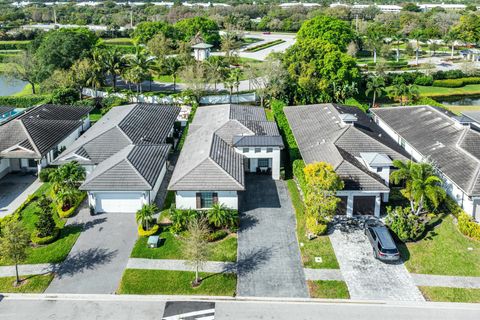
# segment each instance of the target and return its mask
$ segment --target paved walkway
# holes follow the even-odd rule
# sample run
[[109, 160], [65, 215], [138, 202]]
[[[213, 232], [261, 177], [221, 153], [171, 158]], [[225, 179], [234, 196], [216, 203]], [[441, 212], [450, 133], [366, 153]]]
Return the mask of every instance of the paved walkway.
[[414, 281], [417, 286], [447, 287], [458, 288], [473, 288], [480, 289], [480, 277], [474, 277], [452, 276], [433, 275], [423, 274], [410, 274]]
[[[27, 264], [25, 265], [19, 265], [18, 267], [20, 276], [21, 275], [33, 275], [46, 274], [52, 272], [55, 268], [55, 266], [50, 264]], [[14, 276], [16, 275], [15, 268], [14, 266], [1, 266], [0, 269], [0, 277], [9, 277]]]
[[137, 230], [134, 213], [112, 213], [90, 216], [88, 206], [84, 203], [82, 208], [76, 217], [69, 219], [69, 223], [79, 223], [83, 225], [84, 229], [66, 259], [55, 271], [56, 275], [46, 292], [51, 293], [114, 293], [117, 288], [134, 244], [137, 238]]
[[246, 190], [241, 196], [240, 203], [241, 207], [240, 222], [240, 228], [238, 234], [238, 271], [237, 296], [280, 297], [308, 297], [308, 293], [301, 261], [299, 248], [295, 232], [295, 218], [292, 205], [287, 191], [283, 181], [273, 181], [271, 177], [258, 175], [246, 175]]
[[372, 248], [362, 229], [352, 227], [347, 230], [342, 231], [337, 229], [330, 235], [330, 239], [338, 260], [343, 277], [344, 277], [352, 299], [365, 300], [417, 301], [424, 301], [423, 297], [403, 263], [391, 264], [387, 264], [375, 259], [372, 253]]
[[340, 269], [316, 269], [304, 268], [305, 278], [307, 280], [333, 280], [344, 281], [344, 279]]
[[[161, 270], [186, 271], [193, 271], [194, 269], [192, 265], [188, 264], [188, 262], [184, 260], [158, 259], [152, 259], [130, 258], [127, 264], [127, 269], [138, 269]], [[230, 262], [225, 262], [207, 261], [200, 269], [201, 272], [216, 273], [236, 273], [236, 263]]]
[[27, 198], [27, 197], [35, 192], [39, 188], [42, 183], [35, 176], [31, 174], [15, 173], [11, 173], [0, 179], [0, 218], [13, 213]]

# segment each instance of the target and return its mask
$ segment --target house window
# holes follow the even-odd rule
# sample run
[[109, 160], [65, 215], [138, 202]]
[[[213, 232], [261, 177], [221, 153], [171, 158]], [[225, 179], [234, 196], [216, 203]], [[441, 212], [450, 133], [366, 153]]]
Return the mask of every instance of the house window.
[[262, 159], [258, 159], [258, 167], [269, 167], [269, 159], [267, 158], [260, 158]]
[[273, 148], [267, 148], [266, 151], [268, 153], [272, 153], [273, 152]]
[[243, 148], [243, 153], [248, 153], [249, 152], [249, 148]]
[[210, 208], [216, 203], [218, 202], [218, 194], [214, 192], [202, 192], [196, 194], [196, 200], [197, 204], [196, 205], [197, 209]]
[[379, 173], [383, 171], [383, 168], [381, 167], [377, 167], [376, 172]]
[[260, 153], [261, 152], [261, 148], [255, 148], [255, 153]]
[[28, 167], [32, 167], [32, 168], [37, 166], [36, 161], [33, 159], [29, 159], [28, 162]]

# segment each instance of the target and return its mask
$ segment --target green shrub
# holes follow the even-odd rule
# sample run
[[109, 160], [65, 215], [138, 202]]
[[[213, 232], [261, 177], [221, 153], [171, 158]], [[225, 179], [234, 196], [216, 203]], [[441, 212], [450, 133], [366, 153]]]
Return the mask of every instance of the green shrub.
[[421, 218], [411, 213], [410, 207], [403, 208], [398, 206], [393, 209], [391, 207], [387, 207], [387, 216], [385, 222], [389, 227], [397, 236], [401, 240], [405, 242], [418, 240], [423, 234], [425, 230], [425, 225]]
[[183, 209], [178, 209], [172, 208], [170, 211], [170, 218], [172, 223], [171, 230], [173, 233], [177, 233], [182, 231], [186, 229], [188, 222], [196, 218], [200, 215], [200, 212], [190, 209], [185, 210]]
[[272, 110], [276, 121], [283, 136], [287, 143], [288, 150], [291, 161], [301, 158], [298, 147], [290, 127], [287, 119], [284, 113], [283, 108], [287, 105], [283, 101], [277, 100], [272, 100], [271, 105]]
[[462, 78], [464, 85], [479, 84], [480, 84], [480, 77], [468, 77], [466, 78]]
[[63, 204], [62, 203], [58, 203], [57, 205], [57, 209], [58, 215], [62, 218], [68, 218], [74, 215], [75, 212], [78, 207], [86, 197], [86, 193], [82, 192], [81, 192], [75, 204], [67, 210], [65, 211], [64, 212], [62, 208]]
[[72, 88], [57, 88], [59, 89], [55, 89], [52, 93], [52, 103], [59, 104], [71, 104], [75, 103], [78, 99], [79, 95], [78, 91]]
[[446, 108], [444, 105], [438, 102], [432, 98], [428, 97], [420, 97], [419, 99], [415, 100], [413, 104], [416, 105], [427, 105], [434, 106], [442, 108]]
[[367, 112], [369, 108], [368, 104], [363, 104], [359, 102], [359, 101], [354, 98], [349, 98], [345, 101], [345, 105], [350, 106], [356, 107], [363, 111], [363, 112]]
[[462, 79], [446, 79], [444, 80], [437, 80], [433, 81], [432, 85], [436, 87], [443, 87], [452, 88], [463, 87], [464, 85], [464, 83]]
[[465, 235], [476, 240], [480, 241], [480, 224], [474, 221], [469, 215], [464, 212], [463, 212], [458, 215], [458, 229]]
[[15, 41], [7, 42], [4, 41], [0, 42], [0, 50], [26, 50], [29, 44], [29, 41]]
[[53, 234], [44, 237], [40, 237], [38, 230], [35, 230], [31, 235], [31, 240], [34, 244], [39, 245], [44, 245], [52, 243], [58, 238], [60, 231], [60, 229], [59, 228], [55, 228], [52, 233]]
[[311, 216], [307, 216], [306, 219], [306, 228], [311, 235], [315, 236], [324, 235], [327, 231], [328, 227], [327, 224], [321, 223], [316, 220], [315, 217]]
[[51, 172], [52, 172], [57, 168], [44, 168], [40, 171], [39, 176], [39, 180], [42, 182], [49, 182], [50, 180], [49, 176]]
[[424, 86], [430, 86], [433, 84], [434, 80], [432, 76], [422, 75], [423, 76], [419, 76], [415, 79], [414, 84]]
[[33, 95], [31, 96], [24, 96], [20, 97], [10, 96], [0, 96], [0, 105], [16, 107], [17, 108], [28, 108], [33, 106], [36, 105], [42, 104], [49, 103], [51, 99], [49, 95]]
[[223, 239], [228, 236], [228, 232], [225, 230], [221, 229], [213, 232], [208, 235], [208, 242], [214, 242]]
[[142, 225], [140, 224], [139, 224], [137, 229], [138, 233], [138, 235], [143, 237], [150, 236], [156, 234], [159, 230], [159, 225], [155, 224], [148, 230], [144, 230]]
[[305, 164], [303, 160], [302, 159], [298, 159], [294, 161], [293, 162], [293, 173], [298, 183], [300, 188], [305, 196], [306, 193], [307, 187], [304, 171], [305, 165]]

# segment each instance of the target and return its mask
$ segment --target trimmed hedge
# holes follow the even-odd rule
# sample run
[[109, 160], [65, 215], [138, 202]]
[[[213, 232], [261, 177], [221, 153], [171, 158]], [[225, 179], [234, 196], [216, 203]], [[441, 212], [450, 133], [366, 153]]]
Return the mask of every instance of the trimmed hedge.
[[221, 240], [228, 236], [229, 233], [225, 230], [221, 229], [213, 232], [208, 235], [208, 242], [213, 242]]
[[35, 105], [44, 104], [49, 103], [51, 99], [49, 95], [33, 95], [31, 96], [24, 96], [20, 97], [10, 96], [0, 96], [0, 105], [6, 106], [10, 106], [18, 108], [28, 108]]
[[469, 215], [464, 212], [463, 212], [458, 215], [458, 229], [465, 235], [476, 240], [480, 241], [480, 224], [474, 221]]
[[142, 225], [140, 224], [137, 229], [139, 236], [140, 236], [144, 237], [153, 235], [157, 233], [159, 229], [159, 225], [155, 224], [153, 226], [150, 230], [144, 230]]
[[480, 84], [480, 77], [470, 77], [468, 78], [449, 79], [441, 80], [437, 80], [433, 81], [432, 86], [439, 87], [455, 88], [462, 87], [466, 85], [475, 84]]
[[305, 163], [302, 159], [298, 159], [294, 161], [293, 162], [293, 173], [298, 183], [298, 184], [304, 195], [306, 194], [307, 186], [304, 173]]
[[434, 80], [432, 76], [428, 76], [427, 75], [423, 76], [419, 76], [414, 80], [414, 84], [424, 86], [430, 86], [433, 84]]
[[276, 121], [279, 128], [283, 136], [287, 143], [288, 150], [290, 158], [290, 162], [301, 158], [299, 150], [296, 142], [290, 127], [287, 119], [282, 109], [287, 105], [283, 101], [277, 100], [272, 100], [271, 105], [272, 110]]
[[26, 50], [29, 44], [29, 41], [12, 41], [10, 42], [0, 41], [0, 50]]
[[31, 241], [35, 244], [40, 245], [44, 245], [52, 243], [57, 239], [60, 233], [60, 229], [56, 227], [52, 235], [45, 237], [39, 237], [38, 234], [38, 230], [35, 230], [31, 235]]
[[63, 211], [62, 209], [62, 205], [60, 204], [57, 205], [57, 209], [58, 215], [62, 218], [68, 218], [72, 216], [76, 211], [76, 210], [85, 198], [86, 197], [86, 193], [82, 192], [77, 201], [71, 208], [66, 211]]
[[279, 39], [272, 41], [257, 45], [250, 48], [245, 51], [249, 52], [256, 52], [262, 50], [285, 42], [285, 40]]

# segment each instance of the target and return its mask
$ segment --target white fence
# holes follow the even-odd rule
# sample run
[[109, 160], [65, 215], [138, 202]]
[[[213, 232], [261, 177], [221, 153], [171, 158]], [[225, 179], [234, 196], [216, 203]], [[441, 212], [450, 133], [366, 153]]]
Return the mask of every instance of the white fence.
[[[174, 97], [168, 96], [162, 97], [151, 95], [146, 96], [142, 94], [136, 95], [129, 95], [122, 93], [111, 93], [103, 91], [96, 90], [89, 88], [84, 88], [82, 92], [84, 95], [92, 97], [101, 97], [103, 98], [111, 96], [115, 96], [123, 99], [127, 99], [131, 102], [150, 103], [167, 104], [176, 103], [180, 104], [184, 103], [183, 99], [179, 97]], [[237, 103], [242, 103], [255, 102], [257, 98], [255, 93], [243, 93], [245, 94], [221, 95], [213, 95], [205, 96], [200, 98], [200, 104], [205, 104], [209, 105], [214, 104]]]

